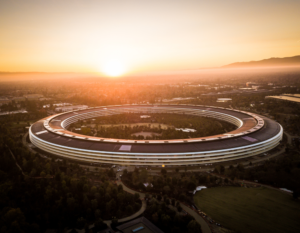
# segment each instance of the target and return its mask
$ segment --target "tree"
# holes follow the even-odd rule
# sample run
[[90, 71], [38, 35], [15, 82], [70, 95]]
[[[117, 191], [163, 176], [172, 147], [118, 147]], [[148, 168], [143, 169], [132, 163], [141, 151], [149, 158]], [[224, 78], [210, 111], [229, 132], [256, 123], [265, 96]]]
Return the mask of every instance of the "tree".
[[111, 224], [113, 227], [117, 225], [118, 224], [118, 220], [115, 216], [112, 220], [112, 223]]
[[165, 192], [163, 193], [169, 194], [169, 193], [171, 190], [169, 186], [164, 186], [163, 191]]
[[30, 173], [30, 176], [33, 177], [36, 175], [36, 170], [37, 169], [33, 168]]
[[19, 225], [25, 223], [25, 217], [22, 211], [18, 208], [14, 209], [13, 208], [9, 210], [8, 210], [6, 214], [4, 216], [3, 222], [8, 226], [12, 224], [14, 222], [18, 223]]
[[160, 201], [161, 201], [162, 197], [159, 193], [157, 196], [157, 200]]
[[167, 173], [167, 170], [164, 168], [161, 169], [161, 174], [164, 175], [168, 174]]
[[119, 208], [116, 213], [117, 218], [121, 218], [122, 216], [122, 212]]
[[193, 182], [191, 181], [187, 183], [187, 189], [191, 191], [194, 190], [195, 190], [196, 186], [197, 185]]
[[293, 197], [294, 199], [298, 199], [299, 195], [299, 192], [296, 190], [294, 190], [293, 193]]
[[166, 227], [168, 227], [171, 221], [171, 219], [169, 215], [163, 214], [161, 217], [162, 224]]
[[101, 215], [101, 212], [98, 208], [97, 210], [96, 208], [95, 212], [94, 216], [95, 214], [95, 219], [99, 219]]
[[158, 214], [157, 213], [157, 212], [153, 214], [152, 217], [153, 222], [157, 223], [159, 218]]
[[173, 177], [172, 179], [172, 183], [173, 185], [177, 185], [178, 181], [176, 177]]
[[125, 177], [127, 177], [128, 173], [127, 169], [124, 169], [123, 174], [122, 176]]
[[191, 220], [187, 226], [188, 230], [188, 233], [202, 233], [202, 230], [200, 224], [195, 221], [196, 220]]
[[75, 199], [72, 197], [68, 198], [67, 197], [67, 201], [68, 207], [72, 210], [73, 210], [75, 205]]
[[81, 229], [84, 228], [85, 224], [86, 226], [86, 220], [82, 217], [81, 217], [77, 219], [77, 225], [76, 223], [77, 227], [77, 228]]
[[111, 199], [106, 205], [106, 207], [107, 215], [111, 215], [115, 212], [116, 208], [116, 201], [113, 199]]
[[133, 210], [133, 207], [130, 205], [129, 204], [126, 208], [127, 215], [128, 215], [132, 214]]
[[118, 193], [117, 196], [118, 205], [121, 206], [123, 205], [124, 201], [125, 198], [123, 193]]
[[222, 164], [220, 167], [220, 173], [223, 174], [224, 174], [225, 170], [225, 168]]
[[215, 167], [213, 171], [213, 173], [220, 173], [218, 167]]
[[142, 169], [140, 173], [139, 174], [139, 181], [145, 183], [143, 182], [147, 182], [148, 174], [147, 170], [146, 169]]
[[164, 201], [166, 205], [170, 205], [170, 201], [169, 198], [165, 197], [164, 196]]
[[175, 205], [175, 199], [173, 197], [171, 200], [171, 203], [174, 207]]
[[123, 187], [120, 183], [118, 186], [118, 191], [119, 193], [123, 191]]
[[177, 207], [178, 212], [181, 212], [182, 210], [182, 208], [179, 204]]
[[112, 167], [108, 172], [108, 176], [111, 177], [115, 177], [116, 175]]
[[107, 226], [100, 217], [99, 219], [95, 221], [95, 227], [97, 231], [99, 231], [107, 228]]
[[84, 231], [85, 229], [85, 233], [89, 233], [90, 232], [89, 225], [87, 224], [85, 224]]
[[84, 128], [82, 128], [81, 131], [83, 135], [91, 135], [91, 129], [86, 127]]
[[43, 170], [40, 174], [41, 177], [45, 177], [46, 175], [46, 174]]
[[179, 199], [179, 200], [184, 201], [186, 200], [186, 195], [184, 194], [180, 194]]
[[140, 197], [139, 193], [135, 193], [134, 196], [134, 200], [137, 201], [141, 198]]
[[238, 170], [242, 172], [244, 171], [244, 167], [240, 162], [237, 167]]
[[92, 201], [91, 199], [91, 206], [93, 210], [96, 210], [98, 206], [98, 202], [97, 199], [93, 199]]

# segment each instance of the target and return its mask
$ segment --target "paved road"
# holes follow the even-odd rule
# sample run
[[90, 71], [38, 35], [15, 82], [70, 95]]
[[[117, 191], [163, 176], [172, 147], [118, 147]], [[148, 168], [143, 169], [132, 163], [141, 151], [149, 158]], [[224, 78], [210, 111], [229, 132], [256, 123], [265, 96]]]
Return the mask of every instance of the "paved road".
[[6, 146], [8, 149], [11, 155], [14, 160], [16, 165], [21, 172], [23, 176], [27, 176], [23, 171], [22, 169], [17, 162], [17, 161], [14, 155], [10, 149], [11, 148], [7, 147], [7, 144]]
[[194, 217], [197, 222], [201, 225], [202, 232], [205, 233], [211, 233], [211, 230], [207, 222], [196, 212], [187, 206], [181, 203], [180, 204], [180, 205], [182, 208], [184, 210], [193, 217]]

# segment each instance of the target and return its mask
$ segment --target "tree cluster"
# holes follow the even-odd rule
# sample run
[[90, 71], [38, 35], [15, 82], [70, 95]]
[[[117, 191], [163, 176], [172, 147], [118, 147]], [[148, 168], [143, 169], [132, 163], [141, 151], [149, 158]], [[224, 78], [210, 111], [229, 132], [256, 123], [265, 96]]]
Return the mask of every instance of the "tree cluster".
[[184, 215], [180, 214], [173, 210], [169, 208], [165, 202], [164, 202], [160, 204], [154, 199], [152, 199], [152, 200], [148, 202], [148, 205], [146, 210], [144, 214], [147, 219], [148, 219], [156, 225], [166, 233], [200, 233], [202, 232], [201, 227], [190, 215]]
[[293, 154], [292, 153], [283, 157], [266, 161], [263, 165], [257, 166], [250, 168], [244, 169], [244, 167], [240, 164], [236, 167], [231, 166], [227, 169], [226, 169], [224, 174], [232, 179], [236, 178], [240, 179], [251, 180], [256, 180], [261, 183], [273, 186], [280, 188], [286, 188], [300, 194], [300, 159], [299, 155]]
[[[205, 117], [204, 117], [181, 114], [182, 115], [174, 114], [146, 114], [150, 116], [147, 120], [139, 118], [141, 114], [133, 113], [125, 113], [125, 114], [106, 116], [96, 118], [94, 123], [96, 124], [98, 129], [97, 134], [98, 137], [131, 139], [154, 139], [158, 140], [169, 139], [175, 139], [194, 138], [220, 134], [234, 130], [237, 127], [227, 122]], [[132, 126], [128, 125], [101, 127], [101, 124], [125, 124], [140, 123], [148, 122], [148, 125], [138, 125]], [[138, 133], [139, 132], [151, 132], [155, 134], [145, 137], [141, 135], [137, 136], [131, 134]], [[176, 130], [175, 128], [191, 128], [196, 130], [196, 132], [184, 132], [180, 130]], [[89, 135], [91, 131], [84, 128], [81, 133]], [[170, 125], [167, 129], [163, 129], [160, 124]], [[159, 127], [152, 127], [150, 123], [158, 123]], [[69, 127], [73, 127], [77, 124], [74, 124]]]
[[158, 199], [162, 199], [162, 195], [166, 195], [172, 198], [188, 203], [192, 200], [188, 196], [190, 191], [194, 191], [197, 186], [202, 185], [211, 186], [215, 185], [217, 178], [211, 176], [204, 173], [187, 173], [167, 172], [163, 168], [161, 175], [151, 176], [146, 169], [136, 169], [132, 172], [129, 172], [125, 169], [122, 176], [122, 181], [128, 186], [134, 189], [140, 190], [145, 192], [154, 193], [158, 193]]
[[[105, 170], [97, 172], [96, 178], [88, 174], [85, 176], [86, 171], [77, 165], [67, 164], [63, 162], [52, 159], [45, 159], [36, 154], [27, 151], [22, 145], [19, 138], [14, 136], [4, 125], [1, 125], [0, 131], [0, 232], [40, 232], [52, 227], [61, 231], [66, 227], [70, 228], [75, 227], [82, 228], [89, 224], [96, 223], [97, 228], [102, 228], [106, 226], [103, 224], [102, 219], [120, 218], [131, 215], [141, 207], [141, 202], [138, 195], [132, 195], [123, 191], [122, 186], [117, 186], [108, 180], [115, 177], [115, 173], [111, 170]], [[10, 149], [16, 157], [17, 162], [21, 167], [24, 173], [24, 176], [17, 166], [15, 161], [11, 155]], [[98, 180], [91, 181], [91, 177]]]

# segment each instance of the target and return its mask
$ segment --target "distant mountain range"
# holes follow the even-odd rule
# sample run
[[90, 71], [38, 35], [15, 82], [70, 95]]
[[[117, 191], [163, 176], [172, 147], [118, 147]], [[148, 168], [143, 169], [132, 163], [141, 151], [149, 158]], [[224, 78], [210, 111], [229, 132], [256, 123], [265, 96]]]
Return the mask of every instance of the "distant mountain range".
[[257, 61], [243, 62], [238, 62], [222, 66], [222, 68], [245, 68], [250, 67], [248, 68], [257, 67], [262, 67], [281, 66], [300, 66], [300, 56], [292, 56], [294, 57], [275, 58], [271, 58]]
[[[271, 58], [257, 61], [241, 62], [232, 63], [224, 66], [219, 67], [207, 68], [194, 69], [166, 71], [161, 71], [145, 73], [148, 75], [172, 75], [176, 74], [180, 75], [185, 74], [189, 74], [194, 75], [200, 72], [213, 71], [219, 71], [225, 68], [262, 68], [275, 67], [280, 68], [300, 67], [300, 55], [297, 56], [280, 58]], [[65, 72], [6, 72], [0, 71], [0, 79], [3, 77], [14, 76], [18, 76], [23, 79], [25, 75], [39, 78], [41, 76], [51, 76], [63, 77], [61, 76], [68, 77], [74, 77], [74, 75], [77, 77], [84, 77], [88, 75], [90, 77], [102, 77], [97, 73], [87, 73]], [[135, 76], [140, 76], [138, 75], [132, 75]], [[146, 74], [141, 74], [144, 75]]]

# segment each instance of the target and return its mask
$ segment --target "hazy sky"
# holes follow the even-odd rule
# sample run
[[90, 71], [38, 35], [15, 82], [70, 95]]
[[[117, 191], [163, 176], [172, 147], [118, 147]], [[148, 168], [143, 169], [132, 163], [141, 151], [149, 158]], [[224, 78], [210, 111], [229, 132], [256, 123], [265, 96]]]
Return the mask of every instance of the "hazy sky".
[[215, 67], [238, 61], [258, 60], [271, 57], [280, 57], [300, 55], [300, 0], [251, 0], [247, 1], [237, 0], [101, 0], [0, 0], [0, 71], [92, 71], [103, 71], [108, 68], [124, 69], [127, 73], [145, 71], [175, 70], [182, 69], [195, 69], [205, 67]]

